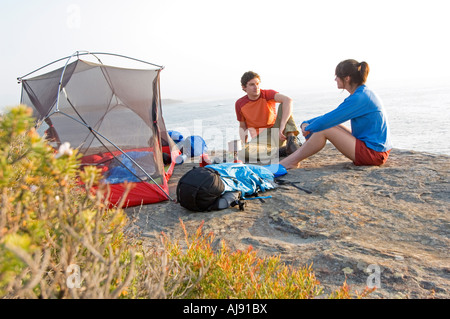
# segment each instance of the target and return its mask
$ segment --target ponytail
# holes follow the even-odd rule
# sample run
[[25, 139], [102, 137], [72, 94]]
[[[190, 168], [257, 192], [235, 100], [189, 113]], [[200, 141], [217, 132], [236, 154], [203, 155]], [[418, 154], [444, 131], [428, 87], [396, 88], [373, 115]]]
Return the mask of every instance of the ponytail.
[[368, 63], [364, 61], [359, 63], [358, 61], [351, 59], [345, 60], [339, 63], [336, 68], [336, 76], [342, 79], [346, 77], [346, 76], [350, 76], [351, 82], [360, 85], [365, 84], [370, 69]]
[[359, 83], [360, 85], [365, 84], [366, 81], [370, 70], [369, 66], [367, 62], [363, 61], [364, 62], [359, 63], [358, 71], [359, 71], [361, 82]]

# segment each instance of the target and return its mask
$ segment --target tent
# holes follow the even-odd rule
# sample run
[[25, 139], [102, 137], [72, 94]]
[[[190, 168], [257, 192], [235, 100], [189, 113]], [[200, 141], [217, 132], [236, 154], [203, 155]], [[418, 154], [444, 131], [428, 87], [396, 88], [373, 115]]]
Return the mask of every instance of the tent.
[[[45, 135], [56, 149], [62, 143], [68, 142], [82, 153], [82, 165], [97, 165], [104, 173], [104, 182], [110, 186], [109, 202], [116, 206], [124, 195], [125, 183], [132, 183], [132, 188], [125, 201], [124, 206], [134, 206], [159, 202], [170, 199], [168, 187], [168, 181], [173, 172], [176, 157], [180, 152], [166, 130], [162, 114], [160, 90], [160, 73], [163, 67], [151, 63], [117, 54], [94, 52], [77, 51], [72, 55], [52, 62], [18, 79], [22, 86], [21, 103], [32, 107], [34, 116], [37, 120], [38, 132]], [[99, 58], [109, 57], [145, 66], [145, 68], [129, 68], [106, 65]], [[31, 75], [53, 66], [58, 63], [65, 64], [49, 72], [31, 77]]]

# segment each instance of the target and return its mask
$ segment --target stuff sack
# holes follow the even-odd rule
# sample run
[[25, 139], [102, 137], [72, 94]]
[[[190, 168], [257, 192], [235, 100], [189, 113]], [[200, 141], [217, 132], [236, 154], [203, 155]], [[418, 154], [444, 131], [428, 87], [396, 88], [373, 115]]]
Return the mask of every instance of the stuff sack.
[[245, 205], [242, 195], [243, 194], [239, 191], [228, 191], [224, 193], [216, 200], [212, 206], [211, 210], [221, 210], [236, 206], [240, 206], [239, 207], [240, 210], [244, 210], [244, 203]]
[[206, 144], [206, 143], [202, 137], [197, 135], [187, 137], [182, 143], [183, 153], [188, 157], [192, 157], [199, 156], [207, 152], [208, 148]]
[[177, 201], [185, 208], [192, 211], [208, 211], [216, 208], [214, 205], [224, 192], [225, 186], [220, 176], [219, 172], [213, 169], [205, 167], [195, 167], [183, 175], [178, 182], [176, 193], [177, 193]]
[[184, 141], [184, 137], [183, 136], [180, 132], [171, 130], [169, 130], [168, 133], [171, 138], [174, 142], [178, 144]]

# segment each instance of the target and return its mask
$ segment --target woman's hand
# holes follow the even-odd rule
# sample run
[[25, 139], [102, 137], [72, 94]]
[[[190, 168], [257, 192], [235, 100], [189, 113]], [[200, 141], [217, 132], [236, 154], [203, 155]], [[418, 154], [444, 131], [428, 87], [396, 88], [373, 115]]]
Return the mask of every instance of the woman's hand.
[[302, 134], [304, 137], [308, 136], [311, 132], [309, 131], [305, 131], [305, 127], [309, 125], [306, 123], [304, 123], [300, 126]]

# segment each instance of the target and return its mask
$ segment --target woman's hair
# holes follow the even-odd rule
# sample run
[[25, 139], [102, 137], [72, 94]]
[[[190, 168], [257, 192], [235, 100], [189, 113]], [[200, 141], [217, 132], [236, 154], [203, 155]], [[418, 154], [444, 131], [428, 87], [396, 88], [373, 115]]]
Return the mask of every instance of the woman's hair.
[[247, 71], [249, 72], [244, 73], [242, 77], [241, 78], [241, 85], [244, 87], [246, 87], [247, 83], [255, 78], [259, 78], [257, 79], [261, 80], [259, 75], [256, 73], [252, 71]]
[[359, 85], [365, 84], [370, 69], [368, 63], [363, 61], [359, 63], [358, 61], [351, 59], [341, 61], [336, 67], [335, 75], [343, 80], [346, 76], [350, 76], [351, 82]]

